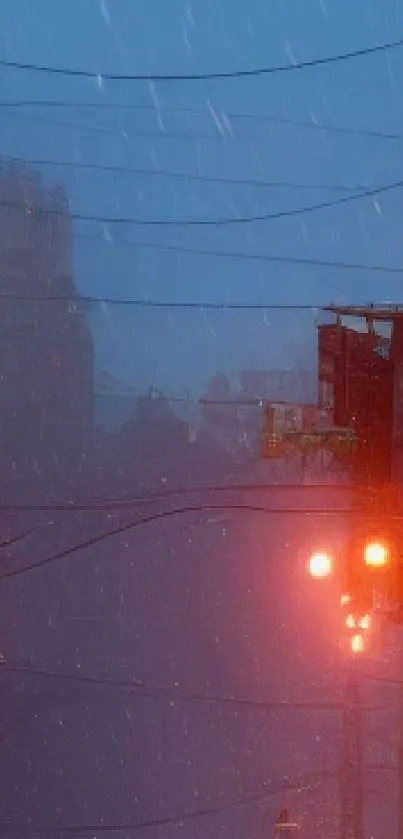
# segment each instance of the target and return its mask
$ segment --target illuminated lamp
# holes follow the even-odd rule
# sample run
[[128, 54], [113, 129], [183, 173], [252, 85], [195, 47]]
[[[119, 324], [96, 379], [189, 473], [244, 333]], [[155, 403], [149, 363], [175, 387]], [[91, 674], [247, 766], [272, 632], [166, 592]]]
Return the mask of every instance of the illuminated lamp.
[[309, 572], [311, 576], [318, 579], [322, 579], [328, 577], [332, 572], [332, 559], [329, 554], [320, 552], [312, 555], [309, 560]]
[[365, 649], [365, 645], [364, 638], [361, 633], [357, 633], [352, 636], [351, 641], [351, 651], [357, 654], [363, 652]]
[[365, 630], [369, 630], [371, 626], [371, 615], [367, 614], [361, 617], [358, 622], [360, 629]]
[[364, 549], [364, 560], [366, 565], [375, 568], [381, 568], [387, 565], [390, 559], [389, 551], [388, 547], [380, 542], [373, 542], [367, 544]]

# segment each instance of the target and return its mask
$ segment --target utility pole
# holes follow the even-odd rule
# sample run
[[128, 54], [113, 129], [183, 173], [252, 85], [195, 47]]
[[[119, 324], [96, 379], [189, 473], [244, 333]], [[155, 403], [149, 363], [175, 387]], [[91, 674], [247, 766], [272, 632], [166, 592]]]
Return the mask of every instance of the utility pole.
[[356, 659], [349, 663], [346, 686], [346, 698], [343, 719], [343, 742], [341, 776], [341, 839], [363, 839], [362, 752], [362, 716], [359, 677]]
[[[308, 564], [310, 576], [322, 579], [335, 571], [340, 587], [339, 596], [344, 630], [348, 635], [352, 658], [347, 678], [342, 769], [342, 839], [363, 839], [362, 786], [362, 729], [359, 682], [356, 657], [370, 646], [375, 615], [381, 611], [390, 612], [395, 623], [403, 625], [403, 531], [399, 492], [403, 482], [403, 306], [325, 306], [325, 311], [336, 317], [336, 322], [318, 325], [318, 404], [314, 406], [292, 405], [296, 421], [288, 425], [285, 404], [278, 411], [274, 402], [265, 404], [262, 456], [279, 458], [291, 451], [330, 450], [350, 469], [353, 500], [346, 542], [341, 551], [324, 545], [314, 549]], [[398, 745], [399, 791], [398, 819], [399, 839], [403, 839], [403, 684], [399, 696], [399, 732], [395, 733]], [[365, 329], [350, 326], [352, 318], [360, 320]], [[312, 406], [316, 411], [314, 422], [310, 419]], [[403, 648], [402, 644], [402, 674], [403, 680]]]
[[[401, 680], [398, 690], [398, 698], [399, 706], [398, 711], [399, 719], [398, 723], [399, 727], [398, 738], [398, 839], [403, 839], [403, 672], [400, 676]], [[400, 659], [402, 666], [403, 664], [403, 641], [401, 638]]]

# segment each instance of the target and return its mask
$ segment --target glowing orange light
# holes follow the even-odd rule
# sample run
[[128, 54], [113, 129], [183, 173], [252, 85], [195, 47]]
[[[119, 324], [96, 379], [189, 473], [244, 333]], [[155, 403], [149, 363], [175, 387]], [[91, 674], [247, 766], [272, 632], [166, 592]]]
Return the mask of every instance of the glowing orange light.
[[356, 626], [356, 621], [353, 615], [352, 614], [348, 614], [345, 621], [347, 627], [351, 629], [355, 628]]
[[364, 560], [367, 565], [373, 567], [382, 567], [388, 564], [389, 560], [389, 552], [388, 547], [381, 543], [374, 542], [367, 545], [364, 550]]
[[361, 634], [357, 633], [351, 639], [351, 651], [354, 653], [360, 653], [364, 651], [365, 649], [365, 644], [363, 636]]
[[370, 629], [371, 625], [371, 617], [368, 613], [359, 619], [359, 627], [364, 630], [366, 630]]
[[331, 574], [332, 570], [332, 560], [331, 556], [325, 553], [315, 553], [310, 557], [309, 564], [309, 572], [312, 577], [317, 578], [326, 578]]
[[351, 596], [348, 594], [341, 595], [340, 602], [341, 606], [344, 606], [349, 604], [351, 600]]

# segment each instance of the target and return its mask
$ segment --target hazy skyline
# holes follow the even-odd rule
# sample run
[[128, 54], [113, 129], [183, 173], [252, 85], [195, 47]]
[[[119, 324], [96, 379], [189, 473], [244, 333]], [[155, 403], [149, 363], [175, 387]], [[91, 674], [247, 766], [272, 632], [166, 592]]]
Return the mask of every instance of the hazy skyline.
[[[287, 806], [304, 839], [335, 839], [347, 808], [339, 791], [362, 769], [345, 747], [355, 710], [345, 687], [350, 651], [339, 594], [345, 594], [344, 556], [353, 557], [350, 608], [355, 609], [357, 544], [365, 529], [348, 514], [359, 509], [364, 492], [308, 486], [310, 464], [261, 458], [261, 413], [256, 409], [255, 449], [230, 428], [227, 410], [213, 410], [197, 434], [163, 407], [152, 423], [145, 405], [119, 435], [99, 432], [79, 410], [92, 402], [92, 356], [63, 313], [21, 339], [16, 329], [4, 350], [2, 443], [2, 568], [0, 594], [2, 685], [0, 697], [0, 824], [9, 835], [30, 834], [141, 835], [148, 839], [270, 839], [279, 809]], [[142, 391], [152, 385], [167, 392], [200, 395], [217, 369], [230, 376], [244, 368], [314, 369], [316, 355], [314, 322], [319, 312], [269, 309], [270, 305], [319, 306], [335, 299], [359, 302], [400, 298], [401, 274], [300, 264], [302, 260], [402, 266], [401, 189], [308, 213], [244, 224], [179, 226], [144, 222], [193, 221], [277, 213], [350, 196], [351, 190], [401, 181], [403, 48], [305, 70], [224, 81], [110, 82], [1, 66], [6, 61], [103, 73], [181, 74], [265, 67], [342, 53], [403, 37], [403, 5], [396, 0], [304, 0], [190, 0], [0, 0], [1, 154], [34, 161], [48, 182], [66, 185], [73, 214], [134, 218], [129, 225], [75, 219], [75, 278], [79, 291], [89, 296], [216, 303], [220, 310], [89, 305], [98, 365]], [[398, 679], [401, 659], [391, 622], [387, 645], [375, 616], [373, 653], [364, 654], [362, 675], [381, 677], [378, 685], [364, 678], [358, 710], [363, 709], [363, 792], [368, 836], [392, 835], [397, 812], [398, 742], [392, 689], [382, 678]], [[337, 573], [319, 582], [308, 576], [309, 557], [318, 550], [329, 553]], [[377, 461], [371, 366], [365, 457]], [[321, 457], [320, 481], [337, 484], [339, 474]], [[237, 302], [266, 304], [260, 311], [228, 309]], [[243, 258], [252, 255], [289, 257], [290, 264]], [[373, 524], [374, 496], [371, 490], [364, 516]], [[190, 249], [225, 252], [224, 257], [184, 253]], [[23, 275], [18, 244], [10, 259]], [[394, 560], [395, 542], [386, 540], [384, 554]], [[111, 165], [143, 171], [112, 173]], [[359, 394], [364, 380], [350, 376]]]
[[[131, 167], [213, 177], [334, 186], [372, 186], [401, 179], [400, 141], [232, 116], [249, 114], [403, 135], [403, 113], [398, 76], [403, 64], [403, 51], [395, 50], [352, 61], [280, 75], [206, 82], [103, 82], [3, 68], [1, 101], [44, 99], [76, 103], [76, 107], [1, 107], [2, 153], [30, 159]], [[76, 222], [75, 263], [79, 290], [88, 294], [173, 300], [318, 304], [338, 299], [360, 302], [375, 299], [399, 299], [400, 275], [272, 263], [139, 248], [132, 242], [231, 252], [255, 253], [372, 264], [402, 264], [399, 210], [400, 190], [300, 216], [227, 227], [142, 227]], [[78, 0], [63, 2], [17, 0], [2, 17], [0, 58], [100, 72], [153, 73], [217, 71], [267, 66], [347, 51], [396, 38], [403, 29], [403, 11], [395, 0], [385, 8], [374, 1], [351, 4], [310, 0], [297, 10], [292, 3], [272, 4], [253, 0], [247, 6], [227, 0], [184, 3]], [[103, 307], [92, 317], [99, 364], [140, 388], [153, 384], [174, 391], [184, 387], [198, 392], [217, 368], [229, 374], [244, 367], [314, 366], [315, 336], [311, 317], [300, 313], [188, 311]], [[260, 214], [327, 201], [347, 194], [343, 191], [234, 185], [58, 166], [40, 166], [46, 179], [66, 184], [74, 213], [132, 217], [139, 219], [210, 218]], [[81, 107], [85, 101], [109, 106], [100, 108]], [[192, 113], [172, 112], [164, 108], [190, 109]]]

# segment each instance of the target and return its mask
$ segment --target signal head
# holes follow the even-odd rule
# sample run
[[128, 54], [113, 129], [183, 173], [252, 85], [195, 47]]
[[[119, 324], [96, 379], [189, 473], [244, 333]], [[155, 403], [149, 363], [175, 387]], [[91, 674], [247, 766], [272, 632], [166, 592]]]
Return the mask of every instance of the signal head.
[[377, 568], [384, 568], [390, 561], [390, 554], [388, 546], [380, 542], [369, 542], [364, 549], [364, 562], [368, 567]]
[[351, 651], [356, 654], [362, 653], [365, 649], [365, 641], [363, 636], [361, 633], [357, 633], [352, 636], [351, 641]]
[[363, 630], [369, 630], [371, 627], [371, 616], [368, 614], [361, 616], [358, 621], [358, 626]]
[[332, 558], [328, 553], [319, 552], [312, 555], [309, 560], [309, 572], [312, 577], [319, 579], [323, 579], [331, 575], [333, 568]]

